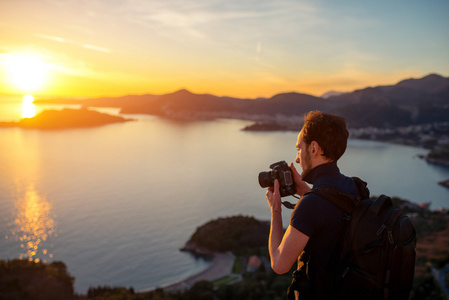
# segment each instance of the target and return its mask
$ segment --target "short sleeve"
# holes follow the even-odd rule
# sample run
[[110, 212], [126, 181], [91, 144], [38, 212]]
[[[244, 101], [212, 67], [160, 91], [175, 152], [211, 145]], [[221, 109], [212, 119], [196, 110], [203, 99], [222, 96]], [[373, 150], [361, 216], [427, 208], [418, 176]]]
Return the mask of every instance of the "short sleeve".
[[291, 216], [290, 225], [301, 232], [309, 237], [311, 237], [317, 230], [319, 222], [318, 214], [317, 212], [319, 211], [317, 206], [319, 206], [320, 198], [310, 194], [303, 197], [300, 201], [296, 206]]

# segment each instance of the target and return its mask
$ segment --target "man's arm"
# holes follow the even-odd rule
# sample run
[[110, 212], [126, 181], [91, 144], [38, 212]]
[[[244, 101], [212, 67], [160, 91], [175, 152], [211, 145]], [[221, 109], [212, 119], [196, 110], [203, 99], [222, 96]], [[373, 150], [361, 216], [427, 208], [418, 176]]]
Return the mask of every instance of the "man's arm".
[[271, 223], [269, 241], [269, 250], [271, 262], [271, 266], [274, 271], [279, 274], [283, 274], [289, 271], [301, 253], [308, 241], [309, 237], [302, 233], [298, 230], [291, 226], [288, 227], [284, 236], [283, 232], [283, 228], [281, 210], [281, 201], [279, 191], [279, 184], [276, 179], [274, 187], [267, 189], [266, 197], [271, 209]]
[[270, 233], [269, 248], [272, 269], [278, 274], [283, 274], [288, 272], [297, 260], [303, 250], [309, 239], [310, 238], [298, 230], [291, 226], [288, 227], [280, 243], [278, 243], [278, 237], [276, 233], [273, 234], [273, 217], [272, 219], [272, 228]]

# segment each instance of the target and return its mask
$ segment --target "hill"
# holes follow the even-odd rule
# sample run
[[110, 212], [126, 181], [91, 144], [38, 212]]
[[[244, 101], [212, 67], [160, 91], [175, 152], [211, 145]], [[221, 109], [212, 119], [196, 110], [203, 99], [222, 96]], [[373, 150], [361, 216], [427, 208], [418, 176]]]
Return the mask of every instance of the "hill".
[[65, 264], [59, 261], [50, 263], [51, 264], [24, 260], [15, 259], [10, 261], [0, 260], [0, 299], [15, 299], [20, 300], [24, 299], [47, 300], [65, 299], [69, 300], [75, 298], [73, 287], [74, 278], [68, 272]]
[[257, 220], [253, 217], [237, 216], [222, 218], [211, 221], [197, 228], [195, 232], [181, 250], [191, 252], [195, 254], [206, 255], [216, 252], [225, 252], [230, 251], [236, 254], [243, 253], [247, 250], [263, 247], [266, 247], [270, 228], [270, 223], [267, 221], [261, 221]]
[[404, 126], [436, 122], [445, 122], [449, 121], [449, 79], [436, 74], [432, 74], [419, 79], [409, 79], [401, 81], [395, 85], [371, 87], [340, 95], [328, 98], [333, 101], [339, 104], [329, 111], [338, 114], [346, 118], [353, 127], [363, 127], [372, 126], [382, 128], [389, 128], [399, 126]]
[[394, 85], [369, 87], [348, 93], [337, 93], [325, 94], [325, 98], [295, 92], [278, 94], [270, 98], [246, 99], [227, 97], [220, 97], [208, 94], [195, 94], [185, 90], [163, 95], [134, 95], [118, 97], [100, 98], [93, 98], [81, 100], [65, 99], [36, 99], [35, 104], [44, 103], [81, 103], [86, 107], [120, 107], [122, 113], [131, 114], [148, 114], [171, 118], [190, 120], [224, 118], [250, 120], [266, 123], [276, 123], [297, 128], [304, 114], [312, 110], [319, 110], [340, 115], [346, 118], [351, 126], [355, 128], [370, 127], [387, 128], [437, 122], [449, 122], [449, 79], [433, 73], [422, 78], [416, 79], [412, 78], [400, 81]]

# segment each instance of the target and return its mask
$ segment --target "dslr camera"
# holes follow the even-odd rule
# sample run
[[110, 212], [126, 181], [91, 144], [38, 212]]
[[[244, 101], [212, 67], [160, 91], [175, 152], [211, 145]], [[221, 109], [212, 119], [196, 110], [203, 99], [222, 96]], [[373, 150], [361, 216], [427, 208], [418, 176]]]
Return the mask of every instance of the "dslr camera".
[[285, 161], [281, 161], [276, 163], [271, 164], [270, 167], [271, 171], [264, 172], [260, 172], [258, 177], [259, 183], [262, 188], [270, 187], [274, 186], [274, 183], [276, 179], [279, 181], [279, 188], [281, 197], [293, 195], [297, 192], [295, 182], [294, 182], [291, 169]]

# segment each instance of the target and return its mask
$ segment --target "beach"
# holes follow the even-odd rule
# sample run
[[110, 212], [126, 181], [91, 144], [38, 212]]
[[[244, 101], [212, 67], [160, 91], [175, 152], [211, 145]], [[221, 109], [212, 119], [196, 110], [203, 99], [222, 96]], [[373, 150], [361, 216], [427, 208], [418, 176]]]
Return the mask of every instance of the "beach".
[[201, 272], [197, 274], [191, 276], [187, 278], [176, 283], [171, 284], [167, 286], [163, 287], [164, 291], [172, 291], [185, 290], [191, 288], [196, 282], [204, 280], [212, 281], [225, 276], [231, 274], [232, 268], [234, 263], [235, 257], [231, 252], [226, 252], [224, 253], [214, 253], [212, 261], [209, 267]]

